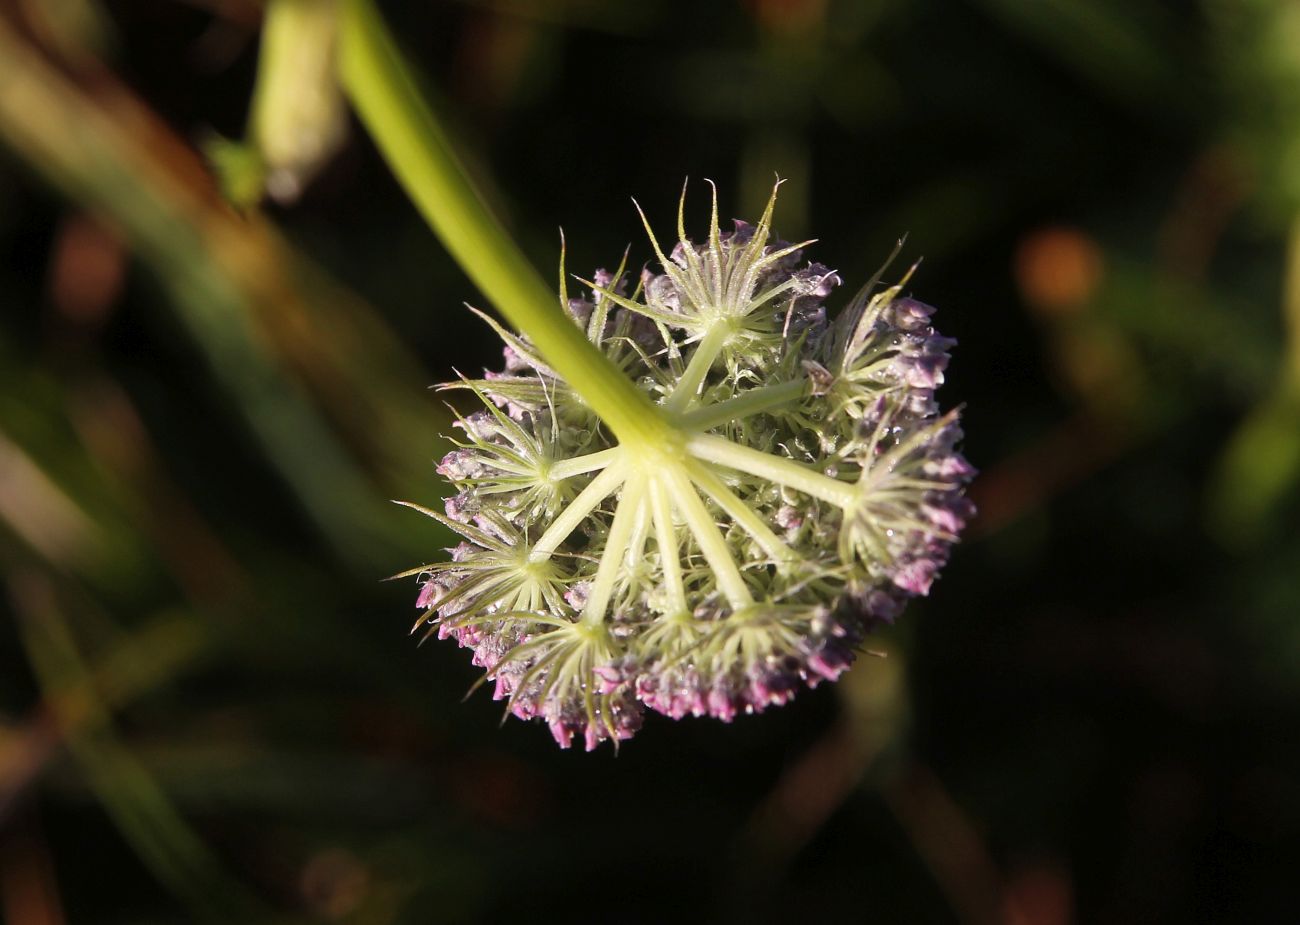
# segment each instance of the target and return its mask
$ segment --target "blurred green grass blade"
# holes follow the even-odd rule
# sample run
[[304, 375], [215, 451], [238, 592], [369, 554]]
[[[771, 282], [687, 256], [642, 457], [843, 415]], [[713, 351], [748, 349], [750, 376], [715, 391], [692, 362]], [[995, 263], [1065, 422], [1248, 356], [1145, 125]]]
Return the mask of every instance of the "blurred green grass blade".
[[42, 773], [61, 745], [62, 738], [89, 720], [96, 721], [108, 710], [119, 709], [164, 687], [168, 682], [217, 654], [209, 623], [182, 612], [165, 612], [116, 639], [78, 682], [61, 689], [55, 729], [38, 713], [23, 726], [13, 728], [7, 742], [0, 736], [0, 820]]
[[1168, 22], [1159, 22], [1160, 30], [1143, 20], [1161, 14], [1159, 5], [1110, 0], [978, 0], [976, 4], [1017, 33], [1098, 86], [1107, 89], [1116, 100], [1143, 108], [1182, 114], [1192, 113], [1195, 95], [1187, 86], [1197, 76], [1174, 72], [1169, 63], [1176, 58], [1167, 52], [1167, 38], [1173, 31]]
[[1300, 395], [1287, 388], [1263, 403], [1252, 412], [1233, 437], [1223, 455], [1212, 490], [1210, 506], [1211, 523], [1217, 534], [1232, 543], [1243, 544], [1259, 540], [1280, 522], [1281, 508], [1286, 505], [1286, 496], [1295, 486], [1300, 469]]
[[0, 331], [0, 501], [0, 523], [56, 570], [88, 579], [99, 591], [121, 592], [140, 587], [157, 577], [156, 547], [152, 549], [132, 514], [133, 497], [80, 442], [69, 414], [69, 391], [43, 369], [17, 356]]
[[1269, 222], [1284, 226], [1300, 207], [1300, 75], [1300, 6], [1288, 0], [1205, 0], [1204, 9], [1209, 27], [1210, 48], [1216, 54], [1221, 90], [1227, 102], [1223, 131], [1236, 157], [1241, 159], [1253, 175], [1250, 190], [1256, 211]]
[[18, 4], [34, 29], [62, 55], [74, 61], [83, 58], [86, 53], [101, 54], [116, 47], [120, 41], [114, 21], [98, 0], [40, 0]]
[[266, 918], [257, 901], [224, 871], [195, 832], [176, 811], [164, 791], [131, 752], [117, 738], [101, 700], [84, 694], [91, 684], [88, 669], [78, 652], [49, 578], [33, 571], [12, 571], [8, 580], [21, 638], [47, 704], [59, 720], [69, 748], [98, 799], [145, 865], [201, 919], [226, 922], [250, 922]]
[[1279, 514], [1300, 478], [1300, 215], [1293, 220], [1288, 246], [1283, 306], [1286, 337], [1281, 380], [1275, 390], [1254, 409], [1231, 440], [1221, 460], [1211, 496], [1210, 511], [1213, 526], [1225, 539], [1240, 544], [1259, 540], [1279, 524]]
[[21, 538], [30, 548], [50, 562], [74, 566], [93, 566], [102, 558], [106, 545], [102, 530], [29, 456], [0, 429], [0, 484], [5, 489], [0, 495], [0, 520], [17, 538]]
[[1276, 362], [1276, 346], [1261, 327], [1249, 324], [1253, 313], [1240, 294], [1191, 283], [1153, 270], [1150, 263], [1109, 254], [1106, 280], [1098, 298], [1099, 311], [1105, 319], [1150, 348], [1178, 359], [1178, 368], [1212, 371], [1223, 385], [1242, 395], [1256, 396], [1269, 388], [1271, 371]]
[[126, 634], [119, 642], [91, 665], [86, 681], [92, 683], [105, 707], [118, 708], [162, 687], [185, 671], [193, 670], [197, 665], [215, 654], [219, 644], [210, 621], [182, 611], [164, 611]]
[[93, 104], [77, 87], [45, 63], [0, 22], [0, 136], [61, 193], [111, 217], [166, 288], [183, 323], [280, 472], [286, 486], [342, 557], [364, 571], [384, 570], [401, 547], [401, 532], [378, 491], [312, 406], [305, 392], [279, 365], [270, 345], [254, 324], [244, 293], [214, 256], [212, 244], [184, 211], [192, 195], [151, 161], [128, 125], [117, 123]]
[[135, 756], [165, 786], [170, 800], [204, 813], [263, 812], [319, 824], [332, 820], [365, 820], [398, 823], [426, 813], [431, 796], [427, 768], [353, 753], [347, 749], [290, 751], [288, 747], [235, 740], [212, 740], [205, 737], [202, 741], [165, 741], [139, 747]]

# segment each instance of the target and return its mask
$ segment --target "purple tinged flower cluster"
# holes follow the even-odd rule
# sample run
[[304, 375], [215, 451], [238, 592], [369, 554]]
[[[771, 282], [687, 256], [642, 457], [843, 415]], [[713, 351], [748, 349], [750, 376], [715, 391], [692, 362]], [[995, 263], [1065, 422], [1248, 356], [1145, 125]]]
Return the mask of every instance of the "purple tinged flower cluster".
[[724, 666], [714, 666], [713, 672], [703, 671], [696, 661], [671, 656], [636, 675], [635, 687], [637, 698], [648, 707], [671, 718], [710, 716], [729, 722], [739, 715], [750, 714], [789, 702], [802, 687], [816, 687], [823, 681], [835, 681], [850, 665], [864, 629], [863, 621], [855, 615], [843, 615], [837, 619], [822, 614], [818, 619], [822, 626], [810, 631], [810, 636], [795, 649], [785, 650], [778, 647], [750, 660], [738, 660]]
[[[482, 408], [458, 421], [463, 437], [437, 468], [456, 487], [438, 518], [461, 537], [449, 560], [421, 568], [420, 625], [467, 648], [513, 716], [544, 721], [560, 746], [626, 740], [639, 729], [645, 709], [673, 718], [709, 716], [726, 721], [790, 701], [800, 689], [835, 680], [848, 668], [868, 631], [894, 621], [908, 598], [928, 593], [974, 509], [963, 493], [975, 471], [956, 448], [962, 436], [955, 413], [940, 415], [935, 397], [955, 342], [934, 331], [931, 307], [889, 289], [867, 287], [831, 319], [824, 304], [841, 279], [824, 265], [802, 262], [802, 247], [770, 239], [771, 203], [762, 221], [723, 233], [714, 222], [703, 244], [681, 239], [655, 270], [597, 272], [584, 295], [565, 299], [575, 324], [679, 424], [692, 458], [674, 473], [669, 462], [645, 467], [620, 445], [523, 339], [506, 333], [504, 371], [450, 385], [474, 392]], [[715, 324], [726, 325], [727, 339], [709, 336]]]

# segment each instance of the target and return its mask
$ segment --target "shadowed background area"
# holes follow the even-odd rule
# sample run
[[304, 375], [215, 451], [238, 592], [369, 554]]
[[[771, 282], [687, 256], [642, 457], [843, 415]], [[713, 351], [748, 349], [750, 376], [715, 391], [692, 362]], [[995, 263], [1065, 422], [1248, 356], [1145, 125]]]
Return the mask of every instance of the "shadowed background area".
[[294, 0], [274, 30], [257, 0], [2, 0], [0, 25], [0, 910], [13, 925], [190, 921], [395, 923], [860, 921], [993, 923], [1266, 922], [1294, 917], [1300, 817], [1300, 3], [1265, 0], [749, 0], [714, 3], [476, 0], [381, 4], [469, 165], [535, 265], [553, 276], [562, 225], [573, 272], [650, 258], [631, 195], [664, 227], [689, 176], [688, 228], [704, 226], [703, 178], [718, 181], [725, 213], [755, 219], [777, 174], [786, 178], [775, 224], [783, 238], [819, 237], [810, 255], [841, 271], [849, 298], [905, 234], [904, 262], [925, 258], [909, 289], [960, 342], [941, 400], [962, 405], [979, 515], [940, 582], [837, 683], [735, 724], [655, 719], [619, 752], [559, 752], [542, 726], [507, 721], [485, 690], [460, 701], [478, 674], [451, 644], [414, 645], [415, 582], [380, 579], [436, 557], [450, 538], [391, 498], [437, 505], [449, 414], [430, 384], [500, 364], [499, 342], [462, 304], [479, 298], [403, 196], [333, 85], [329, 3]]

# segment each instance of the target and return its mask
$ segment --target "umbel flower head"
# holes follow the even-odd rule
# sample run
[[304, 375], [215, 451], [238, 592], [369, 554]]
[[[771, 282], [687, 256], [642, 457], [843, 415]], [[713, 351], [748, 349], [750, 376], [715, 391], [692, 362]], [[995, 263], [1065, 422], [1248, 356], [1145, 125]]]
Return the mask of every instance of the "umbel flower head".
[[425, 510], [460, 536], [449, 560], [420, 567], [419, 627], [465, 646], [514, 716], [545, 721], [559, 745], [627, 739], [638, 730], [645, 708], [673, 717], [710, 715], [725, 720], [789, 701], [800, 688], [839, 678], [872, 626], [893, 621], [908, 597], [926, 594], [973, 509], [962, 493], [974, 470], [955, 448], [961, 436], [956, 411], [940, 415], [935, 399], [953, 341], [934, 332], [929, 307], [873, 279], [832, 318], [823, 302], [842, 281], [833, 270], [801, 259], [805, 244], [786, 244], [771, 237], [775, 189], [760, 222], [720, 229], [715, 192], [710, 228], [701, 244], [687, 238], [679, 208], [677, 244], [666, 255], [646, 223], [658, 269], [598, 271], [582, 296], [569, 298], [562, 263], [560, 302], [587, 337], [646, 397], [648, 425], [639, 438], [618, 437], [526, 340], [491, 322], [505, 342], [505, 370], [448, 385], [474, 393], [482, 408], [456, 421], [463, 435], [437, 468], [455, 486], [442, 514]]

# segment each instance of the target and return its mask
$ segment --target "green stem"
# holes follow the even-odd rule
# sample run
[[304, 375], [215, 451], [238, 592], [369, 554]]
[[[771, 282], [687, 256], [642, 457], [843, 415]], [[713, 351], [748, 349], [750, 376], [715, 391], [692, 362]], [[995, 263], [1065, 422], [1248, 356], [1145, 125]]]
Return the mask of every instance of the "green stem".
[[802, 397], [808, 386], [807, 381], [796, 379], [789, 381], [749, 389], [729, 399], [692, 409], [681, 415], [677, 422], [685, 429], [703, 431], [735, 421], [739, 421], [760, 413], [785, 405]]
[[529, 558], [534, 562], [545, 561], [554, 551], [592, 511], [622, 483], [626, 475], [626, 466], [616, 462], [602, 470], [555, 519], [545, 531], [533, 548]]
[[661, 479], [653, 477], [649, 483], [649, 493], [658, 548], [671, 610], [675, 614], [689, 614], [690, 610], [687, 602], [682, 574], [677, 537], [674, 527], [671, 507]]
[[371, 0], [344, 0], [340, 37], [340, 69], [343, 86], [358, 114], [404, 188], [457, 263], [506, 318], [529, 337], [546, 361], [615, 433], [621, 442], [655, 447], [668, 429], [653, 404], [585, 337], [514, 244], [473, 185], [453, 149], [453, 144], [424, 100]]
[[572, 458], [561, 460], [553, 464], [548, 472], [552, 479], [561, 480], [589, 472], [605, 468], [618, 459], [621, 451], [615, 447]]
[[772, 531], [758, 514], [733, 492], [726, 485], [707, 465], [697, 460], [690, 460], [687, 465], [690, 478], [702, 490], [739, 526], [746, 531], [775, 562], [788, 563], [796, 558], [793, 550]]
[[723, 438], [706, 434], [696, 434], [688, 438], [686, 445], [687, 452], [694, 457], [769, 480], [820, 499], [846, 508], [852, 506], [858, 494], [852, 484], [839, 481], [795, 461], [739, 445]]
[[595, 575], [592, 581], [581, 622], [589, 626], [599, 625], [604, 619], [608, 605], [619, 576], [625, 574], [630, 541], [635, 530], [643, 504], [646, 487], [646, 477], [638, 472], [625, 485]]
[[652, 510], [648, 493], [649, 479], [643, 478], [640, 488], [637, 493], [638, 506], [631, 534], [627, 543], [624, 557], [625, 567], [629, 577], [643, 574], [645, 550], [652, 523]]
[[665, 409], [671, 412], [682, 412], [696, 395], [701, 385], [732, 332], [729, 324], [724, 321], [714, 321], [698, 343], [686, 370], [665, 402]]
[[663, 471], [664, 484], [672, 498], [674, 505], [694, 537], [717, 580], [719, 588], [735, 611], [753, 604], [753, 599], [722, 534], [693, 486], [677, 467], [671, 467]]

